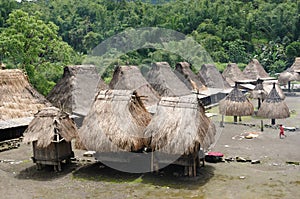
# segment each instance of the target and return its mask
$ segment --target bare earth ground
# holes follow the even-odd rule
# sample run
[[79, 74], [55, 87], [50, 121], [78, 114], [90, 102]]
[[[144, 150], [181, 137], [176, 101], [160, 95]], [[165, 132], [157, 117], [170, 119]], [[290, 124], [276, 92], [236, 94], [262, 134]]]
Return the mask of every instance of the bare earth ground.
[[[54, 172], [52, 167], [47, 167], [38, 172], [30, 158], [32, 154], [31, 145], [23, 144], [18, 148], [0, 153], [0, 194], [0, 198], [127, 198], [250, 198], [300, 198], [300, 165], [286, 164], [286, 161], [300, 162], [300, 131], [292, 132], [286, 131], [287, 137], [279, 140], [277, 129], [265, 128], [263, 132], [259, 131], [260, 119], [246, 118], [244, 122], [257, 125], [252, 127], [242, 125], [226, 124], [224, 128], [219, 128], [220, 115], [214, 118], [218, 127], [217, 142], [211, 150], [221, 152], [227, 157], [242, 157], [250, 159], [259, 159], [262, 164], [240, 163], [242, 162], [207, 163], [205, 167], [200, 169], [197, 178], [181, 177], [182, 168], [174, 166], [168, 167], [157, 174], [132, 174], [124, 173], [111, 169], [82, 156], [84, 151], [74, 150], [77, 160], [70, 165], [63, 165], [63, 172]], [[276, 120], [278, 124], [282, 123], [286, 126], [293, 126], [300, 127], [300, 97], [289, 97], [285, 100], [291, 109], [297, 111], [292, 117], [284, 120]], [[259, 132], [259, 137], [251, 139], [243, 139], [240, 135], [246, 132]], [[264, 120], [265, 125], [271, 120]]]

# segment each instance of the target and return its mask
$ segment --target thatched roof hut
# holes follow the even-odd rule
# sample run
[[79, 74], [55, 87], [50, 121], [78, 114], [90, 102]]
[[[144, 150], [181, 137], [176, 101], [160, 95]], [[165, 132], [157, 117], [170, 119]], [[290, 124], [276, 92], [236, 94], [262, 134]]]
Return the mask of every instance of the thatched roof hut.
[[47, 106], [51, 106], [49, 102], [31, 86], [26, 75], [22, 71], [18, 69], [8, 69], [6, 70], [0, 70], [0, 120], [6, 120], [10, 119], [19, 118], [31, 117], [41, 109]]
[[243, 72], [241, 71], [236, 63], [229, 63], [225, 69], [224, 70], [222, 74], [225, 79], [230, 85], [232, 87], [236, 86], [235, 85], [236, 80], [237, 81], [247, 79], [244, 76]]
[[196, 94], [186, 95], [188, 96], [174, 97], [163, 97], [158, 106], [158, 110], [145, 130], [144, 136], [149, 137], [153, 137], [150, 144], [152, 149], [164, 153], [174, 155], [187, 155], [197, 153], [201, 147], [206, 150], [214, 142], [215, 128], [214, 124], [206, 116], [204, 112], [204, 108], [198, 99]]
[[159, 94], [158, 94], [146, 80], [141, 73], [139, 68], [135, 66], [117, 66], [115, 70], [113, 76], [113, 77], [109, 85], [110, 89], [119, 90], [134, 90], [141, 95], [143, 103], [147, 107], [155, 105], [159, 102], [160, 98]]
[[252, 104], [248, 98], [237, 88], [237, 84], [232, 91], [222, 100], [220, 101], [219, 106], [219, 110], [220, 114], [228, 116], [248, 116], [253, 114], [254, 110], [254, 108]]
[[300, 81], [300, 57], [296, 58], [292, 66], [283, 72], [279, 74], [278, 78], [278, 82], [281, 84], [285, 85], [288, 84], [288, 89], [290, 92], [291, 82], [292, 81]]
[[151, 70], [148, 71], [146, 75], [146, 79], [150, 84], [159, 94], [161, 96], [167, 97], [168, 96], [180, 96], [190, 94], [191, 92], [187, 86], [177, 77], [170, 66], [167, 62], [158, 62], [153, 64]]
[[77, 127], [76, 126], [72, 119], [70, 119], [68, 114], [62, 111], [55, 107], [48, 107], [39, 111], [29, 125], [27, 129], [24, 133], [24, 137], [23, 142], [27, 143], [28, 142], [37, 142], [36, 146], [39, 148], [46, 148], [55, 140], [55, 136], [59, 136], [67, 142], [69, 142], [74, 138], [78, 137]]
[[204, 85], [199, 79], [195, 73], [191, 70], [190, 65], [188, 62], [180, 62], [176, 64], [175, 71], [174, 71], [178, 78], [191, 90], [198, 92], [201, 90], [203, 90], [207, 89]]
[[199, 78], [201, 82], [203, 82], [205, 86], [212, 88], [226, 89], [231, 87], [230, 86], [228, 82], [227, 82], [218, 70], [214, 64], [203, 64], [197, 75], [198, 75]]
[[273, 82], [275, 81], [264, 81], [263, 83], [263, 87], [266, 92], [267, 90], [268, 95], [270, 93], [274, 85], [275, 82], [275, 87], [275, 88], [277, 92], [281, 99], [285, 99], [285, 95], [279, 84], [277, 84], [277, 81]]
[[151, 119], [151, 115], [146, 110], [137, 92], [128, 90], [101, 90], [98, 94], [89, 113], [85, 118], [82, 126], [79, 131], [79, 136], [84, 146], [89, 150], [100, 152], [136, 151], [140, 150], [145, 145], [145, 140], [143, 137], [143, 132], [145, 128], [149, 123]]
[[88, 112], [91, 106], [95, 96], [99, 88], [104, 89], [107, 87], [101, 79], [98, 74], [94, 65], [77, 65], [73, 66], [68, 66], [64, 68], [64, 73], [62, 78], [50, 92], [46, 98], [55, 106], [69, 113], [76, 113], [85, 116]]
[[281, 99], [275, 87], [275, 83], [274, 82], [273, 87], [266, 99], [262, 104], [260, 108], [257, 113], [258, 116], [266, 118], [272, 119], [272, 124], [275, 124], [275, 119], [279, 119], [288, 118], [290, 115], [289, 109], [285, 102]]
[[291, 70], [294, 71], [300, 71], [300, 57], [296, 57], [294, 62], [292, 66], [291, 65]]
[[243, 73], [245, 78], [250, 79], [256, 80], [259, 79], [265, 78], [269, 78], [269, 77], [268, 73], [264, 70], [263, 66], [261, 65], [257, 59], [254, 59], [250, 61], [248, 65], [244, 68]]

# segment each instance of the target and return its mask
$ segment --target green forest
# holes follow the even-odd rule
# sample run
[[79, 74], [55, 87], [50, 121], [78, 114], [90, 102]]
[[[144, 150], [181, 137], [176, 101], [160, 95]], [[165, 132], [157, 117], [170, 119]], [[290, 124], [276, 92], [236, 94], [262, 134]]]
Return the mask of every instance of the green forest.
[[[229, 61], [236, 63], [242, 68], [253, 58], [258, 59], [268, 73], [273, 74], [281, 72], [290, 66], [296, 56], [300, 56], [300, 0], [294, 0], [167, 0], [143, 0], [42, 0], [30, 1], [0, 0], [0, 61], [6, 64], [8, 68], [19, 68], [25, 70], [29, 77], [30, 81], [39, 92], [46, 95], [60, 78], [63, 72], [63, 66], [74, 64], [81, 64], [84, 59], [98, 44], [115, 35], [131, 28], [156, 27], [170, 29], [191, 37], [201, 45], [210, 55], [221, 72]], [[144, 63], [159, 61], [166, 61], [173, 65], [178, 61], [183, 61], [181, 57], [160, 49], [150, 48], [129, 52], [124, 55], [115, 58], [115, 64], [131, 64], [140, 65]], [[106, 78], [111, 75], [111, 71], [103, 74]]]

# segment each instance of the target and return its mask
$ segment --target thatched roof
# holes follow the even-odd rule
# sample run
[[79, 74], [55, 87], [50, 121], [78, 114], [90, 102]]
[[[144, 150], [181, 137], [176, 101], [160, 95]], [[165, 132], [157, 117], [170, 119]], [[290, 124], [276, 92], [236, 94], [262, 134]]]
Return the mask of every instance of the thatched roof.
[[254, 89], [250, 92], [250, 96], [248, 97], [255, 99], [262, 99], [262, 100], [266, 99], [266, 98], [268, 94], [268, 92], [264, 89], [263, 82], [263, 81], [259, 79], [258, 78], [257, 83]]
[[27, 117], [31, 117], [40, 110], [40, 109], [51, 105], [48, 101], [31, 86], [26, 75], [22, 71], [18, 69], [8, 69], [6, 70], [0, 70], [0, 120], [6, 120], [10, 119]]
[[201, 90], [203, 90], [207, 89], [194, 72], [191, 70], [190, 65], [188, 62], [180, 62], [176, 64], [175, 70], [174, 72], [181, 81], [191, 90], [198, 92]]
[[110, 89], [121, 90], [135, 90], [142, 96], [142, 100], [144, 104], [146, 107], [155, 105], [159, 102], [160, 98], [159, 94], [158, 94], [146, 80], [141, 73], [139, 68], [135, 66], [119, 66], [115, 69], [113, 77], [109, 85]]
[[230, 86], [234, 87], [235, 86], [235, 82], [241, 80], [245, 80], [246, 78], [244, 76], [242, 71], [241, 71], [236, 63], [229, 63], [225, 69], [222, 74], [225, 79], [230, 85]]
[[219, 106], [219, 110], [220, 114], [226, 115], [229, 116], [247, 116], [252, 115], [254, 111], [254, 107], [253, 105], [247, 97], [235, 86], [233, 90], [222, 100], [220, 101]]
[[69, 113], [77, 113], [82, 115], [86, 115], [90, 108], [96, 94], [99, 88], [106, 88], [104, 83], [99, 76], [94, 65], [76, 65], [74, 66], [68, 66], [64, 68], [64, 73], [62, 78], [50, 92], [46, 98], [55, 106]]
[[212, 88], [218, 88], [223, 89], [230, 88], [230, 86], [229, 84], [224, 78], [218, 70], [214, 64], [203, 64], [197, 75], [198, 75], [199, 78], [201, 82], [204, 82], [205, 86]]
[[[273, 81], [269, 81], [268, 83], [268, 81], [264, 81], [263, 83], [263, 87], [266, 92], [267, 90], [268, 95], [270, 93], [273, 87], [273, 83], [274, 85]], [[283, 91], [279, 85], [280, 84], [275, 83], [275, 88], [277, 92], [281, 99], [285, 99], [285, 95]]]
[[268, 73], [264, 70], [263, 66], [261, 65], [257, 59], [254, 59], [250, 61], [248, 65], [244, 68], [243, 73], [245, 78], [250, 79], [256, 80], [258, 79], [267, 78], [269, 77]]
[[300, 81], [300, 73], [299, 75], [300, 67], [300, 57], [296, 58], [292, 66], [283, 72], [279, 74], [278, 79], [279, 83], [285, 85], [290, 81]]
[[170, 66], [167, 62], [158, 62], [153, 64], [151, 70], [149, 70], [146, 76], [146, 79], [154, 89], [158, 92], [160, 96], [180, 96], [190, 94], [191, 92], [188, 88], [175, 74]]
[[48, 107], [39, 111], [29, 125], [27, 129], [24, 133], [24, 137], [23, 142], [30, 142], [37, 141], [37, 147], [44, 148], [50, 145], [55, 138], [57, 134], [61, 136], [65, 141], [70, 142], [73, 138], [77, 138], [78, 134], [76, 126], [72, 119], [70, 119], [68, 114], [62, 111], [55, 107]]
[[190, 154], [198, 151], [201, 146], [205, 150], [214, 142], [215, 128], [214, 124], [206, 116], [204, 112], [204, 108], [198, 99], [196, 94], [186, 95], [188, 96], [174, 97], [163, 97], [159, 103], [158, 110], [145, 130], [144, 135], [147, 137], [152, 137], [150, 145], [153, 150], [158, 150], [164, 153], [177, 155]]
[[291, 65], [291, 70], [294, 71], [300, 71], [300, 57], [296, 57], [294, 62], [292, 66]]
[[285, 102], [281, 99], [278, 93], [275, 88], [275, 83], [271, 91], [264, 102], [262, 103], [260, 108], [257, 113], [258, 116], [271, 119], [279, 119], [288, 118], [290, 115], [289, 109]]
[[151, 120], [151, 115], [146, 110], [139, 96], [135, 91], [125, 90], [104, 90], [99, 92], [88, 115], [84, 118], [83, 124], [79, 131], [79, 136], [82, 143], [88, 150], [93, 150], [98, 152], [102, 152], [131, 151], [136, 151], [141, 149], [145, 145], [145, 140], [143, 137], [143, 132], [145, 128]]

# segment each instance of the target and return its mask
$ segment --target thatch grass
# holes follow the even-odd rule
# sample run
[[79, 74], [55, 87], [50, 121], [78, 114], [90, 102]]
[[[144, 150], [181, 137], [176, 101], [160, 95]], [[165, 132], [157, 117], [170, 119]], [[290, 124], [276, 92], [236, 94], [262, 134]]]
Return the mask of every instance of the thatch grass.
[[261, 65], [257, 59], [254, 59], [250, 61], [248, 65], [244, 68], [243, 73], [245, 78], [250, 79], [256, 80], [259, 79], [263, 78], [267, 78], [269, 77], [268, 73], [264, 70], [263, 66]]
[[262, 80], [258, 80], [256, 85], [254, 89], [250, 92], [250, 96], [249, 97], [253, 99], [260, 99], [262, 100], [266, 99], [266, 98], [268, 94], [268, 93], [264, 88], [263, 83], [262, 85]]
[[87, 114], [91, 106], [93, 101], [96, 94], [99, 89], [106, 89], [107, 87], [103, 81], [99, 76], [94, 65], [76, 65], [74, 66], [68, 66], [64, 68], [64, 73], [62, 78], [50, 92], [46, 98], [55, 106], [69, 113], [73, 113], [73, 112], [85, 115]]
[[244, 75], [237, 65], [236, 63], [229, 63], [225, 69], [222, 74], [225, 79], [230, 85], [231, 86], [233, 87], [234, 86], [236, 81], [243, 80], [245, 79]]
[[212, 88], [217, 88], [224, 89], [232, 87], [229, 84], [221, 74], [218, 70], [215, 65], [211, 64], [203, 64], [197, 75], [198, 75], [199, 78], [201, 82], [203, 82], [205, 86]]
[[29, 125], [27, 129], [24, 133], [24, 137], [23, 142], [29, 142], [38, 141], [36, 146], [41, 148], [45, 148], [51, 144], [54, 139], [56, 134], [60, 135], [63, 138], [69, 143], [73, 138], [77, 138], [78, 134], [76, 126], [72, 119], [70, 119], [67, 113], [61, 111], [57, 108], [53, 107], [49, 107], [41, 110], [35, 115], [35, 117]]
[[180, 62], [176, 64], [175, 71], [174, 71], [177, 77], [191, 90], [198, 92], [202, 90], [206, 90], [207, 89], [204, 85], [199, 79], [195, 73], [191, 70], [190, 65], [189, 63], [185, 62]]
[[281, 98], [276, 90], [275, 85], [274, 83], [272, 90], [262, 104], [260, 108], [257, 113], [257, 117], [258, 116], [271, 119], [281, 119], [290, 117], [290, 112], [288, 107], [284, 101]]
[[252, 115], [254, 111], [254, 107], [253, 105], [247, 97], [236, 87], [235, 87], [224, 99], [220, 101], [219, 106], [219, 113], [228, 116], [247, 116]]
[[141, 72], [138, 67], [134, 66], [117, 66], [115, 70], [113, 76], [113, 77], [109, 85], [110, 89], [119, 90], [135, 90], [141, 95], [142, 99], [143, 102], [146, 107], [155, 105], [159, 102], [160, 98], [159, 94], [158, 94], [146, 80], [141, 73]]
[[0, 120], [6, 120], [16, 118], [31, 117], [40, 110], [40, 109], [51, 105], [48, 101], [31, 86], [26, 75], [20, 70], [16, 69], [9, 69], [5, 70], [0, 70]]
[[193, 154], [198, 151], [201, 146], [205, 151], [214, 142], [215, 128], [214, 124], [208, 119], [204, 113], [204, 108], [199, 101], [196, 95], [186, 95], [188, 96], [174, 97], [163, 97], [159, 104], [158, 109], [150, 123], [146, 128], [144, 133], [146, 137], [152, 137], [150, 145], [153, 150], [158, 150], [163, 153], [180, 155], [187, 154]]
[[292, 66], [283, 72], [279, 74], [278, 79], [279, 83], [285, 85], [289, 82], [292, 81], [300, 81], [300, 74], [297, 72], [295, 72], [300, 70], [300, 57], [296, 57], [294, 62]]
[[153, 63], [151, 70], [150, 69], [146, 75], [146, 79], [154, 89], [158, 92], [160, 96], [169, 97], [179, 96], [186, 95], [190, 94], [191, 92], [188, 88], [175, 74], [170, 66], [167, 62], [158, 62], [154, 64]]
[[135, 151], [139, 150], [144, 146], [148, 139], [143, 137], [143, 132], [145, 128], [149, 123], [151, 119], [151, 115], [146, 110], [137, 92], [126, 90], [105, 90], [99, 92], [89, 113], [85, 118], [82, 126], [79, 131], [80, 138], [84, 146], [89, 150], [93, 150], [99, 152]]

